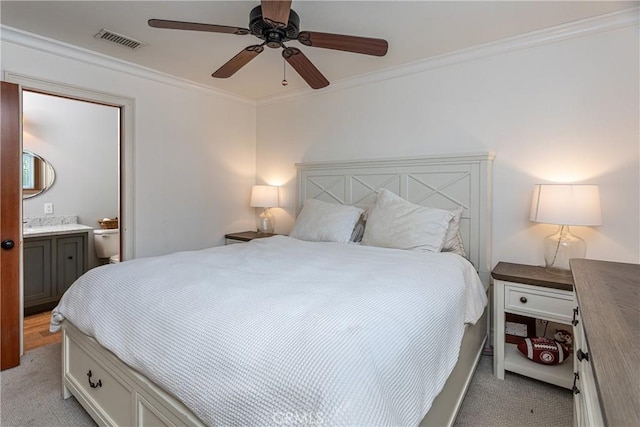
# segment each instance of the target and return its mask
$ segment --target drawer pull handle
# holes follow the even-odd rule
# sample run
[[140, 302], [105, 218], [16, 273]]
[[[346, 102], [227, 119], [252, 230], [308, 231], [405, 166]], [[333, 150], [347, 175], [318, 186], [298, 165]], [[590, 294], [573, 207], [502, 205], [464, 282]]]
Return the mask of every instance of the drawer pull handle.
[[91, 381], [92, 373], [90, 369], [88, 373], [87, 372], [88, 380], [89, 384], [91, 388], [98, 388], [102, 387], [102, 384], [100, 379], [95, 383]]
[[571, 323], [573, 326], [577, 326], [579, 322], [576, 318], [578, 314], [578, 307], [577, 307], [573, 309], [573, 318], [571, 322]]
[[583, 361], [584, 360], [589, 361], [589, 354], [584, 352], [580, 349], [579, 348], [576, 354], [576, 355], [579, 361]]
[[520, 302], [524, 304], [528, 302], [526, 301], [528, 301], [526, 297], [522, 296], [521, 298], [520, 296]]
[[579, 378], [579, 374], [576, 372], [575, 374], [574, 372], [574, 377], [572, 390], [574, 395], [580, 393], [580, 391], [576, 384], [576, 383]]

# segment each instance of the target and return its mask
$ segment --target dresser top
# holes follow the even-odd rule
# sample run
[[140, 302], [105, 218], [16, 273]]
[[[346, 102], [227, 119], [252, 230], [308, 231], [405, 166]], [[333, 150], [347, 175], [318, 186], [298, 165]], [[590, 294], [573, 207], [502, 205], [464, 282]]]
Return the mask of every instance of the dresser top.
[[499, 262], [493, 270], [491, 274], [494, 279], [525, 284], [569, 291], [573, 291], [573, 280], [571, 275], [562, 275], [549, 272], [545, 267], [503, 262]]
[[581, 318], [589, 351], [589, 358], [593, 368], [604, 419], [606, 425], [637, 425], [640, 415], [640, 265], [591, 260], [575, 259], [570, 261]]

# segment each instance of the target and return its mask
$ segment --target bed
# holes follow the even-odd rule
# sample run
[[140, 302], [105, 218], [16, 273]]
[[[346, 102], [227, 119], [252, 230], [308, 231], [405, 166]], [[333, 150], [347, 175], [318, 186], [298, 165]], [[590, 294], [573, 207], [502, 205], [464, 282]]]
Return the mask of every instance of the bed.
[[[459, 235], [464, 243], [467, 259], [454, 253], [407, 250], [341, 242], [310, 242], [299, 238], [302, 228], [297, 222], [291, 237], [279, 236], [243, 244], [131, 261], [92, 270], [72, 286], [52, 317], [52, 328], [63, 328], [63, 397], [74, 395], [99, 425], [452, 425], [486, 339], [487, 328], [486, 299], [489, 263], [491, 154], [351, 162], [298, 164], [299, 223], [308, 216], [310, 200], [346, 209], [378, 207], [381, 193], [419, 205], [459, 211]], [[370, 230], [375, 230], [375, 209], [369, 212]], [[363, 242], [372, 241], [373, 234], [366, 227]]]

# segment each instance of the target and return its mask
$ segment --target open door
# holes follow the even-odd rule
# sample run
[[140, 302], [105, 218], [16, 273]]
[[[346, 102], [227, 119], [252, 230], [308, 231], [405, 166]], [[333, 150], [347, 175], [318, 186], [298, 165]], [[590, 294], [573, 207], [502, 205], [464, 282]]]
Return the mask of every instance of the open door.
[[18, 85], [6, 82], [1, 82], [0, 94], [1, 102], [0, 119], [1, 125], [0, 144], [0, 255], [0, 370], [8, 369], [20, 364], [20, 341], [22, 332], [20, 328], [20, 282], [21, 190], [20, 186], [21, 178], [21, 127], [20, 94]]

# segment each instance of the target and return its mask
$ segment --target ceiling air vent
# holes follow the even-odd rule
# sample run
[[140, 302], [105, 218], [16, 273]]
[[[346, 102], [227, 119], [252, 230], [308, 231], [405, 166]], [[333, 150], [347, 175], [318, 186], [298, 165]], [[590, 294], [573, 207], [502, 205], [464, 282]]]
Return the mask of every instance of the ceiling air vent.
[[106, 40], [110, 42], [124, 46], [134, 50], [146, 44], [131, 38], [114, 32], [103, 28], [98, 33], [94, 35], [94, 38]]

